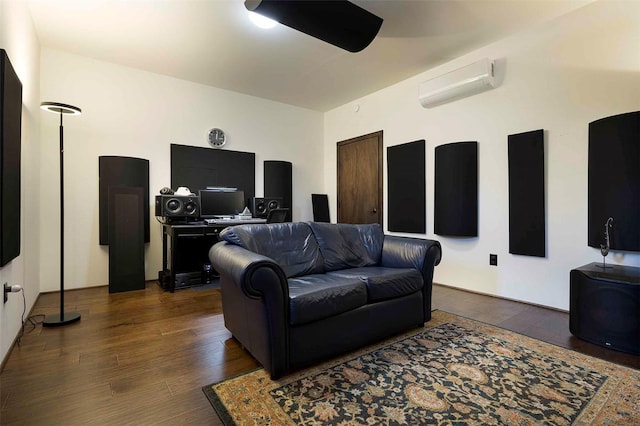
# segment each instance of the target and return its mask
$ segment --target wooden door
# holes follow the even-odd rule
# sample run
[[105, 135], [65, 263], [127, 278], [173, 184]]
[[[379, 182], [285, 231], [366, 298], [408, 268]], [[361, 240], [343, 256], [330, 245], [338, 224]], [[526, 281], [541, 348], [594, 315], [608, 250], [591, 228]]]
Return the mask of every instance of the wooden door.
[[343, 141], [337, 143], [337, 223], [376, 223], [383, 224], [382, 185], [382, 130], [374, 133]]

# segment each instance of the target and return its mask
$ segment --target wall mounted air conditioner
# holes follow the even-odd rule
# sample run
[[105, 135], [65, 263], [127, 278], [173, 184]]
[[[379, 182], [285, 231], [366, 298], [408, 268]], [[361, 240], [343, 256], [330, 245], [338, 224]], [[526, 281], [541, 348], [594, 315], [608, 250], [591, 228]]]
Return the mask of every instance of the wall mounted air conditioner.
[[419, 100], [423, 107], [427, 108], [442, 104], [491, 89], [496, 86], [494, 75], [494, 61], [485, 58], [479, 61], [424, 82], [420, 84], [419, 95]]

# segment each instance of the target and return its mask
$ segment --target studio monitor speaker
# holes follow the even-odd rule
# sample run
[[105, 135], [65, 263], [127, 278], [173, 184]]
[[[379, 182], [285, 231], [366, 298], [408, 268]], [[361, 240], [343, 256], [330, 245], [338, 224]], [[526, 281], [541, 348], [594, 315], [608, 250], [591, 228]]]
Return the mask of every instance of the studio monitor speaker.
[[187, 217], [197, 218], [200, 214], [199, 201], [197, 196], [173, 195], [157, 195], [155, 201], [155, 216], [172, 218]]
[[269, 211], [278, 208], [282, 208], [282, 199], [274, 197], [263, 198], [255, 197], [250, 199], [250, 209], [254, 218], [267, 218]]
[[617, 350], [634, 354], [640, 354], [640, 292], [640, 268], [625, 267], [617, 265], [609, 266], [604, 270], [599, 264], [595, 263], [570, 271], [570, 330], [573, 335], [582, 339], [598, 345]]

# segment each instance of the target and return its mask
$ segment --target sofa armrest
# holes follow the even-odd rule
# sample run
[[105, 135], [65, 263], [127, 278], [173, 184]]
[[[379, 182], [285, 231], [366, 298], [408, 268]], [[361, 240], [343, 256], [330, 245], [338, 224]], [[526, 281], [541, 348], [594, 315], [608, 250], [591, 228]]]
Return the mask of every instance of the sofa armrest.
[[434, 267], [440, 263], [442, 252], [440, 243], [435, 240], [404, 237], [385, 235], [381, 258], [381, 266], [403, 268], [414, 268], [421, 272], [424, 283], [423, 292], [425, 305], [424, 308], [425, 322], [431, 319], [431, 306], [432, 288]]
[[279, 375], [288, 369], [288, 341], [289, 293], [287, 279], [280, 266], [272, 259], [226, 242], [221, 242], [213, 245], [209, 252], [209, 259], [220, 275], [225, 325], [239, 342], [274, 375]]
[[[209, 257], [213, 267], [219, 272], [221, 276], [229, 279], [240, 286], [246, 296], [254, 299], [265, 297], [265, 292], [273, 295], [283, 300], [288, 300], [288, 287], [286, 278], [281, 268], [273, 259], [250, 251], [241, 247], [226, 242], [222, 242], [213, 245], [209, 252]], [[265, 273], [260, 268], [265, 268], [274, 272], [276, 280], [263, 280], [253, 279]]]
[[426, 266], [432, 268], [440, 263], [441, 257], [441, 247], [439, 242], [435, 240], [404, 237], [385, 235], [381, 259], [381, 266], [392, 267], [412, 267], [421, 271]]

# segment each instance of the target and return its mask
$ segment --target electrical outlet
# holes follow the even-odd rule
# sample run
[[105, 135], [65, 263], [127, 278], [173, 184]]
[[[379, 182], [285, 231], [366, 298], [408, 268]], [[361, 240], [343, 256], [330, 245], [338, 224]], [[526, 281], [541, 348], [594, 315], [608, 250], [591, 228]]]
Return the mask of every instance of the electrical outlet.
[[6, 303], [8, 299], [8, 293], [13, 292], [17, 292], [22, 291], [22, 287], [19, 285], [15, 285], [11, 286], [6, 283], [4, 283], [4, 303]]
[[497, 254], [490, 254], [489, 264], [493, 266], [497, 266], [498, 262], [498, 258]]

